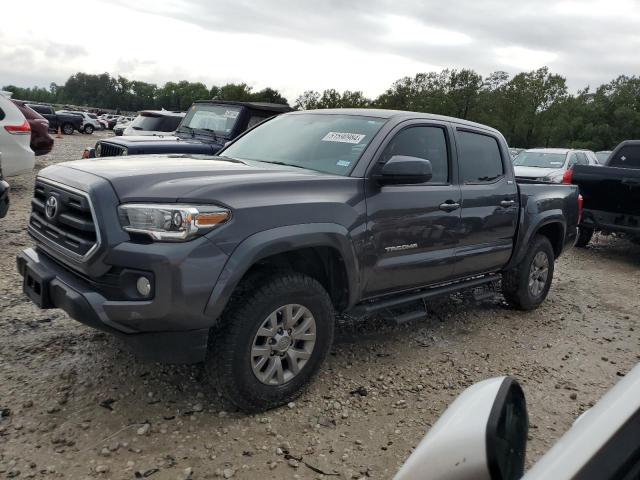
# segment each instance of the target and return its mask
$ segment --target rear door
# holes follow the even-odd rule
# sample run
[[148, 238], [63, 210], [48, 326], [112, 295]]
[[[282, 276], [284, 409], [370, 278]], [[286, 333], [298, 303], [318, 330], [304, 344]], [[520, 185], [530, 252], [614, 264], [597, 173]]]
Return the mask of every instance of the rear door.
[[[423, 286], [448, 280], [452, 277], [455, 241], [460, 222], [460, 193], [456, 170], [452, 167], [455, 154], [451, 140], [452, 132], [448, 125], [440, 122], [420, 121], [405, 122], [394, 129], [382, 146], [368, 177], [366, 192], [368, 244], [363, 280], [365, 297]], [[433, 176], [430, 182], [414, 185], [389, 185], [381, 186], [372, 178], [393, 155], [405, 155], [427, 159], [432, 163]]]
[[456, 143], [462, 202], [460, 238], [456, 252], [455, 277], [461, 277], [498, 270], [507, 263], [511, 255], [516, 228], [519, 207], [517, 193], [517, 188], [507, 164], [510, 158], [505, 146], [498, 137], [487, 131], [466, 127], [456, 128]]

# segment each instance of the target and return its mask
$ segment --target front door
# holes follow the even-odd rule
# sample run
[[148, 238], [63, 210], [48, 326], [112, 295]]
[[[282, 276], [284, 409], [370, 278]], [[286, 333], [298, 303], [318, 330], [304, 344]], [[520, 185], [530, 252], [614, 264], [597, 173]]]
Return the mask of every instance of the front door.
[[429, 182], [415, 185], [392, 185], [380, 186], [369, 174], [367, 182], [367, 212], [368, 246], [363, 273], [364, 297], [370, 297], [384, 293], [409, 289], [447, 280], [453, 275], [453, 261], [457, 231], [460, 221], [460, 190], [452, 164], [451, 133], [447, 124], [414, 122], [395, 128], [371, 172], [374, 176], [393, 155], [403, 155], [428, 159], [432, 163], [433, 177]]

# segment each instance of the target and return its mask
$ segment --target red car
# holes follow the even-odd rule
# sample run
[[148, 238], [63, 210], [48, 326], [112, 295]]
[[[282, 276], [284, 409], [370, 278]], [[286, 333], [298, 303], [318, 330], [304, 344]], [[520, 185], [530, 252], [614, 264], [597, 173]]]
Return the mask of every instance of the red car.
[[26, 105], [24, 101], [12, 99], [10, 100], [16, 105], [27, 120], [31, 129], [31, 137], [30, 146], [36, 156], [47, 154], [52, 150], [54, 142], [53, 138], [49, 133], [49, 122], [41, 115]]

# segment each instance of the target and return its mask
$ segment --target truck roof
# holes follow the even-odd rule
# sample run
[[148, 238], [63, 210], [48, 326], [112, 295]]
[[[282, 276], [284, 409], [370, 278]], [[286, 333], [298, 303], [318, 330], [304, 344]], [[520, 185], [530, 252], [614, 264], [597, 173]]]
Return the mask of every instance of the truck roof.
[[263, 102], [248, 102], [240, 101], [218, 100], [213, 99], [209, 100], [198, 100], [193, 103], [198, 104], [224, 104], [231, 105], [244, 106], [260, 110], [265, 110], [282, 113], [289, 112], [293, 110], [289, 105], [273, 103]]
[[408, 111], [384, 109], [354, 108], [340, 108], [338, 109], [329, 109], [307, 110], [292, 112], [292, 114], [297, 114], [301, 113], [310, 114], [336, 114], [360, 116], [388, 119], [394, 118], [419, 119], [444, 121], [477, 128], [500, 134], [499, 131], [486, 125], [458, 118], [428, 113]]

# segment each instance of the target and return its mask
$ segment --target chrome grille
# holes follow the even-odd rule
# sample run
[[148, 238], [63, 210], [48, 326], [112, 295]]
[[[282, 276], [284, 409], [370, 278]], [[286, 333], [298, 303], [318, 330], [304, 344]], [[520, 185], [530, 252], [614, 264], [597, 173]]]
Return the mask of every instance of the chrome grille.
[[90, 200], [87, 194], [66, 186], [37, 179], [35, 185], [34, 195], [32, 201], [32, 210], [29, 221], [29, 231], [38, 239], [57, 250], [76, 259], [85, 260], [99, 246], [99, 234], [97, 230]]
[[105, 142], [100, 142], [100, 151], [98, 157], [121, 156], [123, 152], [124, 147], [117, 145], [112, 144]]

